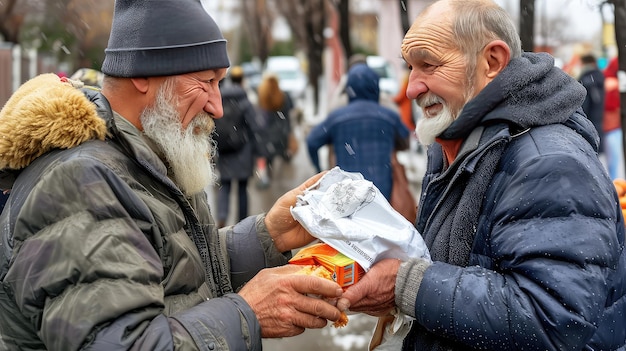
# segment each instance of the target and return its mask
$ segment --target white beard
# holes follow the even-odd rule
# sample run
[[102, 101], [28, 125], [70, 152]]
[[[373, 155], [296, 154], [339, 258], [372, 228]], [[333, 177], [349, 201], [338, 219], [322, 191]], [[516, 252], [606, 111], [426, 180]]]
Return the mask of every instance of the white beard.
[[[428, 96], [417, 100], [417, 103], [422, 110], [424, 116], [420, 118], [416, 126], [416, 133], [420, 143], [427, 146], [432, 144], [439, 135], [451, 125], [458, 115], [452, 112], [448, 104], [439, 97], [430, 93]], [[428, 118], [424, 108], [436, 103], [441, 103], [442, 107], [441, 111], [435, 116], [428, 116]]]
[[171, 98], [173, 81], [167, 80], [159, 90], [154, 106], [145, 109], [140, 116], [145, 135], [160, 146], [166, 160], [173, 174], [171, 176], [173, 180], [187, 196], [201, 192], [208, 186], [214, 184], [216, 178], [212, 160], [216, 150], [215, 143], [211, 136], [214, 129], [214, 121], [207, 112], [199, 112], [184, 130], [182, 124], [182, 119], [176, 109], [176, 100]]

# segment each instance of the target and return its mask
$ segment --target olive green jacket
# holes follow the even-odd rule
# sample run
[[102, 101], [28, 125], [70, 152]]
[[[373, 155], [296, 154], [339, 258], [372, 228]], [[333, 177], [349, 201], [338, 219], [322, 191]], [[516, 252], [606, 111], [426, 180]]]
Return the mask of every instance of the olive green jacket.
[[234, 227], [217, 231], [204, 192], [187, 198], [167, 176], [167, 169], [137, 129], [119, 115], [114, 116], [105, 98], [97, 92], [81, 91], [51, 75], [42, 75], [24, 84], [0, 112], [0, 165], [3, 181], [12, 183], [10, 197], [0, 219], [0, 347], [18, 350], [261, 350], [260, 326], [250, 306], [234, 291], [262, 268], [286, 263], [287, 258], [276, 250], [263, 224], [263, 215], [248, 218]]

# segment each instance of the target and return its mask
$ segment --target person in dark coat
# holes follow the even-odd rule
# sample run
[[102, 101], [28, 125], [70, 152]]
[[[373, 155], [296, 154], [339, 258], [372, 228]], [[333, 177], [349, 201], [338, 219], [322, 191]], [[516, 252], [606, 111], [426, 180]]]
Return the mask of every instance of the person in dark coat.
[[416, 127], [420, 142], [427, 145], [428, 164], [423, 181], [416, 225], [430, 251], [432, 263], [416, 258], [401, 262], [395, 259], [382, 260], [373, 265], [360, 281], [348, 289], [338, 303], [341, 308], [382, 316], [395, 309], [415, 319], [403, 343], [404, 350], [623, 350], [626, 342], [626, 253], [624, 249], [624, 221], [616, 190], [597, 155], [599, 138], [592, 124], [581, 111], [586, 92], [582, 85], [554, 65], [554, 58], [546, 53], [523, 53], [515, 24], [504, 10], [491, 0], [440, 0], [427, 7], [417, 18], [403, 40], [400, 52], [411, 70], [407, 95], [417, 101], [424, 115]]
[[224, 107], [230, 104], [235, 107], [230, 110], [238, 116], [226, 116], [216, 121], [216, 126], [221, 122], [227, 122], [230, 133], [234, 133], [242, 139], [235, 147], [227, 149], [220, 147], [220, 143], [217, 144], [218, 151], [216, 164], [220, 179], [217, 200], [217, 215], [218, 227], [224, 227], [229, 213], [232, 184], [237, 182], [237, 220], [242, 220], [248, 216], [248, 179], [253, 175], [254, 167], [253, 144], [254, 136], [253, 131], [256, 115], [256, 110], [249, 100], [243, 87], [244, 75], [241, 67], [237, 66], [231, 68], [228, 80], [220, 88]]
[[292, 132], [291, 121], [291, 114], [294, 107], [293, 102], [288, 94], [280, 89], [279, 81], [279, 77], [273, 73], [266, 73], [263, 77], [257, 89], [258, 101], [257, 100], [258, 111], [256, 121], [254, 127], [254, 138], [256, 161], [256, 168], [259, 173], [259, 181], [257, 186], [262, 189], [270, 186], [273, 162], [278, 155], [286, 161], [290, 161], [292, 155], [289, 149], [289, 139]]
[[600, 138], [600, 143], [599, 152], [604, 153], [604, 140], [603, 123], [605, 96], [605, 80], [603, 72], [598, 67], [595, 56], [591, 54], [586, 54], [581, 57], [582, 69], [579, 81], [585, 88], [587, 93], [584, 101], [582, 107], [585, 114], [593, 124]]

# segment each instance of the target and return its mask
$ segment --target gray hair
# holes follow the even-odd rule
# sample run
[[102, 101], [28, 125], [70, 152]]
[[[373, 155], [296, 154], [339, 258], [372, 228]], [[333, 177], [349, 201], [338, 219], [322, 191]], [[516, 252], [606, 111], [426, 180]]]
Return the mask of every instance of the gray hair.
[[458, 46], [470, 61], [470, 65], [475, 65], [476, 55], [492, 40], [502, 40], [509, 46], [511, 53], [511, 58], [520, 57], [522, 52], [521, 45], [521, 41], [517, 32], [515, 24], [509, 15], [498, 5], [490, 1], [482, 1], [454, 0], [449, 3], [453, 9], [456, 16], [452, 24], [452, 30]]

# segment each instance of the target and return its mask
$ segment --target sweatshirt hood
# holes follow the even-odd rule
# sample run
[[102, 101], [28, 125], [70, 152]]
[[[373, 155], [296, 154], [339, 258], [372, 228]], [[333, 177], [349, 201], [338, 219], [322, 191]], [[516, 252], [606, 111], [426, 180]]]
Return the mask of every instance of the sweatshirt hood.
[[59, 77], [54, 74], [50, 73], [36, 76], [19, 87], [6, 103], [0, 112], [0, 169], [5, 171], [14, 170], [19, 170], [27, 166], [34, 160], [45, 153], [55, 149], [66, 149], [74, 147], [86, 141], [94, 139], [104, 140], [107, 132], [106, 123], [98, 114], [94, 103], [90, 102], [80, 89], [83, 85], [79, 82]]
[[354, 100], [365, 100], [378, 102], [380, 93], [379, 88], [379, 75], [364, 63], [360, 63], [353, 66], [348, 72], [346, 87], [346, 93], [350, 103]]
[[[474, 98], [467, 103], [458, 117], [442, 134], [439, 138], [446, 139], [464, 139], [475, 127], [496, 122], [509, 122], [523, 129], [558, 123], [569, 125], [584, 126], [585, 122], [580, 120], [580, 110], [586, 94], [585, 88], [578, 82], [559, 68], [554, 66], [554, 58], [547, 53], [524, 53], [521, 57], [512, 59], [505, 69]], [[587, 128], [574, 128], [580, 133], [584, 133]], [[588, 140], [595, 139], [593, 135], [582, 135]]]

